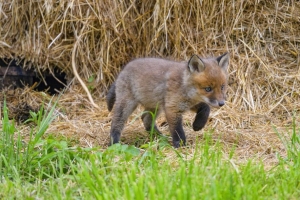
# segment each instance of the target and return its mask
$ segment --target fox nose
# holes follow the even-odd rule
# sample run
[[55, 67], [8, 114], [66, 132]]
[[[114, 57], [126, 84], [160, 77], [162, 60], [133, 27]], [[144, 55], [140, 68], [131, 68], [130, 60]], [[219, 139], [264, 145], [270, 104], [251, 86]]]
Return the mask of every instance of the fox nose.
[[218, 103], [220, 107], [224, 106], [225, 104], [225, 102], [223, 101], [221, 101]]

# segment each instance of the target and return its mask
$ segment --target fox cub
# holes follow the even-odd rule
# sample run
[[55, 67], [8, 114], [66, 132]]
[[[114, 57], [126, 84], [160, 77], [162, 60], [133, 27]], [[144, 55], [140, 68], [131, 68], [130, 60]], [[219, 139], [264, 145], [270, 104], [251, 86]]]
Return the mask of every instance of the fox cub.
[[[142, 58], [136, 59], [128, 63], [120, 73], [116, 81], [110, 88], [106, 98], [109, 111], [114, 107], [110, 134], [111, 140], [111, 144], [118, 143], [120, 139], [121, 133], [129, 116], [136, 108], [140, 104], [144, 107], [146, 112], [142, 115], [142, 120], [146, 130], [150, 132], [153, 119], [149, 112], [154, 112], [158, 107], [156, 118], [161, 111], [164, 111], [166, 116], [173, 142], [173, 146], [176, 148], [186, 143], [186, 137], [182, 125], [182, 114], [188, 110], [194, 110], [197, 114], [193, 126], [193, 130], [201, 130], [207, 121], [210, 110], [209, 106], [218, 107], [222, 107], [225, 103], [226, 96], [228, 75], [227, 70], [229, 62], [229, 54], [226, 53], [218, 57], [208, 58], [201, 58], [194, 54], [187, 62], [178, 62], [155, 58]], [[156, 132], [160, 133], [156, 125], [154, 127]]]

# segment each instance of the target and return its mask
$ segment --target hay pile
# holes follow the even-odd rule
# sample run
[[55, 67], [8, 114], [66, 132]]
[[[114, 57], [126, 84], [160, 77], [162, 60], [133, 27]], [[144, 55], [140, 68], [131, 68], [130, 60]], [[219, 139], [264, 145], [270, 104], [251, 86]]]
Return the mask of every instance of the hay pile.
[[[134, 58], [144, 56], [165, 57], [177, 60], [185, 60], [195, 53], [204, 56], [218, 55], [229, 50], [231, 54], [230, 77], [230, 88], [228, 94], [228, 105], [220, 110], [214, 110], [210, 126], [224, 133], [241, 133], [250, 136], [268, 133], [272, 132], [272, 125], [279, 127], [285, 127], [290, 125], [293, 112], [299, 111], [300, 95], [299, 70], [300, 56], [300, 2], [295, 0], [255, 1], [229, 0], [217, 1], [179, 0], [159, 1], [142, 1], [128, 0], [122, 1], [110, 0], [94, 1], [88, 0], [64, 1], [17, 1], [0, 3], [0, 57], [22, 59], [31, 64], [23, 67], [28, 68], [34, 67], [38, 72], [47, 69], [53, 70], [56, 66], [68, 74], [70, 81], [76, 71], [86, 84], [89, 78], [94, 77], [92, 85], [92, 93], [96, 104], [100, 105], [100, 111], [92, 108], [72, 114], [68, 118], [80, 120], [83, 113], [93, 116], [100, 112], [96, 124], [102, 116], [108, 114], [98, 97], [103, 97], [108, 88], [125, 63]], [[69, 90], [69, 94], [81, 96], [68, 98], [68, 92], [61, 100], [62, 104], [69, 102], [75, 111], [77, 104], [71, 102], [78, 97], [85, 105], [87, 100], [85, 95], [75, 78], [74, 82]], [[263, 140], [259, 135], [258, 143]], [[106, 128], [98, 131], [107, 132]], [[67, 132], [73, 132], [66, 127]], [[74, 89], [78, 94], [73, 93]]]

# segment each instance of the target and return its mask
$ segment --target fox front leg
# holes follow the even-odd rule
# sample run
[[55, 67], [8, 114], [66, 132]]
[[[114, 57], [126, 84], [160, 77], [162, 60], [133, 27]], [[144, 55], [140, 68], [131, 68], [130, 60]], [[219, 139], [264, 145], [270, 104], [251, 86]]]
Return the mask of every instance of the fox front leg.
[[195, 119], [192, 125], [194, 131], [198, 131], [202, 129], [205, 125], [207, 123], [210, 112], [210, 108], [208, 104], [201, 102], [192, 108], [193, 111], [196, 111], [196, 114]]
[[185, 146], [186, 144], [186, 137], [183, 129], [182, 122], [182, 115], [180, 114], [170, 113], [166, 112], [166, 116], [169, 127], [171, 134], [173, 142], [173, 146], [176, 148], [177, 148], [181, 146]]

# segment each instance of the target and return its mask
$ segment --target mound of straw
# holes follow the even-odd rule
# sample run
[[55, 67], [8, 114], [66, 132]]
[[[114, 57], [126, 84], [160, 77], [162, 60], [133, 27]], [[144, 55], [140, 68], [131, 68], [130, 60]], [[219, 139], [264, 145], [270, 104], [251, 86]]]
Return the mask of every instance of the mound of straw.
[[[18, 0], [10, 2], [6, 1], [0, 3], [0, 58], [6, 58], [25, 59], [24, 68], [33, 68], [40, 72], [46, 69], [53, 70], [56, 66], [62, 71], [67, 73], [69, 80], [75, 78], [71, 87], [77, 87], [79, 77], [87, 84], [89, 78], [94, 77], [92, 94], [98, 105], [102, 108], [99, 96], [104, 97], [108, 88], [124, 65], [133, 58], [140, 57], [161, 57], [179, 60], [186, 60], [194, 53], [204, 57], [221, 54], [228, 51], [231, 55], [230, 69], [230, 83], [227, 106], [219, 110], [214, 110], [210, 126], [226, 133], [239, 131], [251, 134], [268, 132], [272, 125], [283, 127], [289, 126], [294, 112], [299, 111], [300, 95], [299, 70], [300, 56], [300, 2], [295, 0], [237, 1], [226, 0], [218, 1], [179, 0], [159, 1], [141, 1], [129, 0], [121, 1], [111, 0], [93, 1], [89, 0], [61, 1], [25, 1]], [[84, 94], [79, 88], [79, 95]]]

